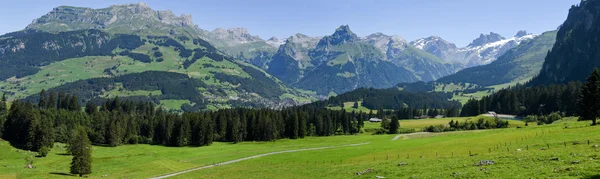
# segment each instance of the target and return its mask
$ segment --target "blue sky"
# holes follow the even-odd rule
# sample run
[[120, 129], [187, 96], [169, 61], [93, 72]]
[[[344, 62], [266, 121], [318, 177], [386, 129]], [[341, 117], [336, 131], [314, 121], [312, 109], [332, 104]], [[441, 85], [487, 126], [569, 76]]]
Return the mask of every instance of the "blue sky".
[[[331, 34], [338, 26], [347, 24], [356, 33], [360, 36], [364, 36], [377, 32], [393, 35], [399, 35], [410, 41], [423, 37], [437, 35], [460, 46], [465, 46], [482, 33], [496, 32], [506, 37], [514, 36], [518, 30], [526, 30], [533, 33], [540, 33], [555, 29], [565, 20], [571, 5], [576, 4], [581, 0], [417, 0], [212, 0], [208, 1], [202, 0], [147, 0], [146, 3], [155, 10], [171, 10], [177, 14], [192, 14], [195, 23], [201, 28], [209, 30], [219, 27], [229, 28], [234, 27], [246, 27], [250, 33], [266, 39], [273, 36], [284, 38], [296, 33], [301, 33], [313, 36], [322, 36]], [[5, 3], [0, 7], [0, 34], [21, 30], [33, 20], [49, 12], [53, 7], [64, 5], [101, 8], [116, 4], [137, 3], [141, 1], [111, 0], [18, 0]]]

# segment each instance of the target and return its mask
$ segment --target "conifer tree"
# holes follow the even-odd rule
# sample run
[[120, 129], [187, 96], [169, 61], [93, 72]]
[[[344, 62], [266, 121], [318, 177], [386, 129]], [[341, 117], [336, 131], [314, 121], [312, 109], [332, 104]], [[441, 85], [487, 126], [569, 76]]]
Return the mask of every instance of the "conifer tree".
[[578, 103], [579, 107], [580, 120], [592, 120], [592, 125], [596, 125], [596, 120], [600, 115], [600, 72], [598, 69], [594, 69], [594, 70], [587, 79], [585, 84], [581, 88], [580, 94], [580, 98]]
[[52, 109], [56, 109], [57, 101], [57, 96], [56, 92], [52, 91], [51, 90], [50, 95], [48, 99], [47, 107], [45, 108]]
[[85, 111], [88, 115], [92, 115], [96, 113], [97, 111], [98, 113], [97, 105], [90, 101], [88, 101], [86, 105]]
[[42, 109], [47, 108], [47, 100], [46, 93], [45, 89], [42, 89], [41, 93], [40, 91], [40, 99], [38, 105], [38, 107]]
[[77, 96], [72, 96], [69, 100], [67, 109], [71, 111], [80, 111], [81, 109], [81, 107], [79, 103], [78, 98]]
[[379, 107], [378, 112], [377, 110], [377, 115], [379, 119], [384, 119], [385, 117], [385, 113], [382, 107]]
[[73, 157], [71, 164], [70, 173], [79, 175], [81, 177], [86, 174], [92, 173], [91, 168], [92, 170], [92, 146], [85, 128], [80, 126], [76, 130], [76, 134], [74, 139], [71, 144], [71, 153]]
[[0, 97], [0, 138], [2, 138], [4, 129], [4, 124], [6, 120], [7, 115], [8, 112], [6, 98], [5, 94], [4, 92], [1, 99]]
[[398, 132], [398, 128], [399, 130], [400, 124], [398, 118], [396, 116], [392, 116], [391, 123], [390, 121], [388, 132], [391, 134], [397, 134]]

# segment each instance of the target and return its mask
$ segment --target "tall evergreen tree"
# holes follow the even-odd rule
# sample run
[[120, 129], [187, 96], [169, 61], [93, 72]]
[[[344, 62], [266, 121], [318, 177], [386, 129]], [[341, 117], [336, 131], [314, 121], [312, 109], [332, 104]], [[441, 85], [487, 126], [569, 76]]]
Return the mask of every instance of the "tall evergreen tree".
[[391, 123], [390, 121], [388, 132], [391, 134], [397, 134], [398, 132], [398, 128], [399, 130], [400, 124], [398, 118], [396, 116], [392, 116]]
[[2, 96], [0, 99], [0, 138], [4, 137], [3, 136], [4, 128], [4, 123], [5, 123], [8, 111], [7, 106], [6, 97], [4, 92]]
[[79, 126], [76, 130], [75, 138], [71, 144], [72, 148], [71, 154], [74, 156], [72, 160], [70, 169], [70, 173], [79, 175], [80, 177], [86, 174], [92, 173], [92, 146], [85, 128]]
[[232, 142], [234, 143], [238, 143], [243, 141], [243, 131], [241, 122], [239, 118], [240, 117], [234, 117], [232, 121], [232, 130], [231, 128], [232, 136]]
[[47, 108], [47, 97], [45, 89], [42, 89], [41, 93], [40, 91], [40, 97], [39, 95], [40, 99], [38, 105], [38, 107], [42, 109]]
[[72, 96], [69, 100], [67, 109], [71, 111], [81, 111], [81, 107], [79, 103], [78, 97], [76, 96]]
[[596, 125], [596, 120], [600, 115], [600, 72], [598, 69], [594, 69], [594, 70], [587, 79], [585, 84], [581, 88], [579, 102], [579, 108], [580, 120], [592, 120], [592, 125]]
[[88, 101], [86, 105], [85, 111], [88, 115], [92, 115], [96, 113], [97, 111], [98, 113], [98, 106], [92, 102], [90, 101]]
[[51, 90], [50, 95], [48, 99], [47, 107], [45, 108], [51, 109], [55, 109], [57, 104], [57, 96], [56, 92], [52, 91]]
[[377, 110], [377, 115], [379, 119], [384, 119], [385, 117], [385, 113], [382, 107], [379, 107], [378, 112]]

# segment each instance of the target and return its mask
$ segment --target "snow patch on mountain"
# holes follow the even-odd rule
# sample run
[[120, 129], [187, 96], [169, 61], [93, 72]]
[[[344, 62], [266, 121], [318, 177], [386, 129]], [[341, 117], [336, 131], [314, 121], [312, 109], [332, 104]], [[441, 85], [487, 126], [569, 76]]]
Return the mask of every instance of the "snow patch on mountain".
[[432, 37], [418, 39], [410, 43], [412, 45], [417, 48], [435, 55], [448, 62], [458, 62], [470, 67], [488, 64], [494, 61], [504, 53], [520, 44], [523, 41], [531, 39], [539, 35], [529, 34], [525, 31], [520, 31], [513, 37], [507, 39], [493, 32], [488, 35], [482, 34], [470, 44], [466, 47], [458, 48], [453, 44], [448, 42], [437, 36], [430, 36]]

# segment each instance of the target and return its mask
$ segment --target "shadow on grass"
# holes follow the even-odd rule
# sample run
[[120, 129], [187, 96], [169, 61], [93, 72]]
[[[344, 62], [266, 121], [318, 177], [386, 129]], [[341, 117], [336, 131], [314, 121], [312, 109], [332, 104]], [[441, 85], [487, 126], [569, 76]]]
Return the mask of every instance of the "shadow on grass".
[[56, 172], [55, 172], [50, 172], [49, 174], [53, 175], [68, 176], [76, 176], [68, 173]]
[[56, 155], [65, 156], [69, 156], [72, 154], [66, 153], [60, 153]]
[[600, 179], [600, 174], [596, 174], [598, 175], [590, 175], [582, 178], [585, 179]]

